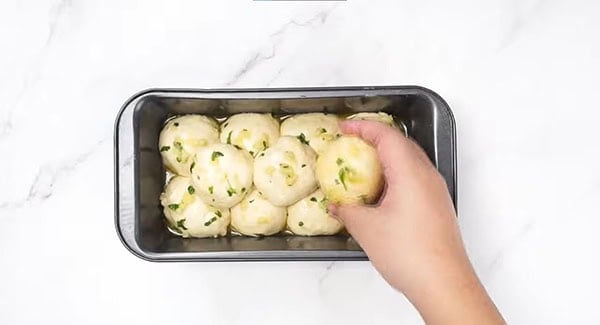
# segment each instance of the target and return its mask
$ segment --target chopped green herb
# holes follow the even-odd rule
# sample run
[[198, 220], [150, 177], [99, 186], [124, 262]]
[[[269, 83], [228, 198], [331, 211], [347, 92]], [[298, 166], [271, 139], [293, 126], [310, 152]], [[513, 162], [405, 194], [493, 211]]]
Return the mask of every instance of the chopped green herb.
[[262, 157], [266, 154], [264, 152], [259, 155], [261, 157]]
[[301, 168], [305, 168], [306, 166], [306, 164], [302, 164], [301, 167]]
[[193, 169], [195, 166], [195, 162], [192, 162], [191, 166], [190, 167], [190, 173], [192, 173]]
[[195, 193], [195, 189], [194, 187], [190, 185], [189, 187], [188, 185], [187, 191], [189, 194], [193, 194]]
[[301, 227], [304, 225], [303, 221], [301, 221], [297, 224]]
[[299, 133], [301, 134], [297, 136], [297, 139], [303, 143], [307, 145], [309, 145], [309, 141], [308, 141], [303, 133]]
[[327, 204], [327, 200], [324, 196], [319, 203], [319, 207], [323, 209], [326, 212], [328, 212]]
[[278, 164], [281, 166], [279, 167], [285, 169], [289, 169], [292, 167], [288, 164], [282, 163]]
[[349, 171], [347, 167], [346, 167], [339, 169], [338, 176], [340, 181], [344, 188], [344, 190], [347, 190], [346, 180], [347, 174]]
[[188, 230], [184, 224], [186, 220], [187, 219], [182, 219], [177, 221], [177, 228], [180, 228], [184, 230]]
[[212, 217], [211, 219], [204, 223], [204, 226], [209, 226], [217, 220], [217, 217]]
[[237, 193], [235, 189], [233, 188], [228, 188], [227, 191], [228, 196], [231, 197], [232, 195]]
[[248, 132], [248, 129], [244, 128], [244, 129], [241, 130], [247, 132]]
[[359, 195], [358, 197], [362, 202], [364, 204], [368, 203], [367, 202], [367, 195], [365, 194], [361, 194], [363, 195]]
[[176, 157], [176, 161], [179, 163], [183, 162], [182, 161], [182, 158], [180, 157]]
[[214, 190], [214, 188], [212, 185], [208, 187], [208, 190], [210, 194], [213, 194]]
[[262, 144], [264, 149], [268, 148], [267, 147], [267, 143], [264, 139], [262, 142]]
[[215, 210], [215, 215], [216, 215], [220, 218], [222, 218], [222, 214], [221, 211], [217, 210], [216, 212]]
[[344, 162], [343, 159], [342, 159], [338, 157], [336, 160], [336, 164], [339, 166], [341, 166], [343, 163]]
[[211, 155], [211, 161], [215, 161], [218, 157], [220, 157], [224, 156], [223, 153], [222, 153], [218, 151], [213, 151]]
[[223, 124], [223, 128], [226, 128], [228, 126], [228, 122], [226, 122]]
[[160, 148], [160, 152], [164, 152], [170, 150], [170, 146], [163, 146]]
[[182, 143], [177, 141], [173, 143], [175, 148], [178, 150], [183, 150]]
[[179, 204], [169, 204], [168, 207], [170, 209], [174, 211], [175, 211], [179, 208]]
[[242, 149], [240, 146], [236, 145], [234, 145], [235, 148], [239, 150], [243, 150]]
[[322, 133], [327, 133], [327, 130], [324, 128], [320, 128], [319, 131], [322, 135]]
[[227, 144], [231, 144], [231, 138], [232, 132], [231, 130], [228, 134], [226, 142]]
[[310, 201], [314, 202], [317, 202], [318, 201], [316, 197], [312, 197], [311, 196]]
[[254, 156], [254, 152], [253, 151], [249, 151], [250, 155]]
[[178, 121], [177, 123], [176, 121], [174, 124], [175, 127], [178, 127], [179, 125]]
[[243, 193], [247, 190], [246, 189], [244, 186], [241, 190], [242, 194]]
[[248, 203], [252, 203], [256, 200], [253, 199], [251, 201], [250, 199]]
[[171, 224], [169, 228], [179, 234], [182, 234], [182, 231], [176, 226], [177, 225], [173, 226]]

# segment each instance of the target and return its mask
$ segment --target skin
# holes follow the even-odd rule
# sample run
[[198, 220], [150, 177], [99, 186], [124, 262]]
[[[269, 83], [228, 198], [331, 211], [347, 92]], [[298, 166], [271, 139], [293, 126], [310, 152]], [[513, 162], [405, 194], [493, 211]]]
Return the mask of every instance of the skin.
[[381, 123], [366, 121], [348, 121], [341, 124], [343, 133], [356, 135], [371, 143], [377, 150], [383, 169], [386, 186], [378, 204], [371, 206], [346, 205], [340, 206], [329, 205], [330, 211], [345, 224], [348, 230], [365, 251], [373, 265], [388, 283], [407, 297], [420, 313], [426, 324], [506, 324], [478, 279], [470, 263], [462, 242], [453, 205], [444, 180], [418, 145], [393, 128]]

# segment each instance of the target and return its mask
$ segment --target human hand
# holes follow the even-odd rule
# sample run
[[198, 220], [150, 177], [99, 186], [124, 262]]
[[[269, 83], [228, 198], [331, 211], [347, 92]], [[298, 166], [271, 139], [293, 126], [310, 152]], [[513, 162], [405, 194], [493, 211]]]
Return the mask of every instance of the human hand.
[[479, 323], [503, 323], [502, 318], [480, 284], [471, 266], [463, 246], [457, 223], [455, 211], [444, 180], [434, 167], [425, 153], [418, 145], [395, 129], [381, 123], [365, 121], [347, 121], [340, 124], [344, 133], [356, 135], [371, 143], [376, 149], [383, 168], [385, 187], [379, 202], [373, 206], [344, 205], [340, 206], [329, 205], [330, 212], [344, 223], [352, 236], [362, 247], [374, 266], [391, 286], [404, 293], [418, 309], [427, 323]]

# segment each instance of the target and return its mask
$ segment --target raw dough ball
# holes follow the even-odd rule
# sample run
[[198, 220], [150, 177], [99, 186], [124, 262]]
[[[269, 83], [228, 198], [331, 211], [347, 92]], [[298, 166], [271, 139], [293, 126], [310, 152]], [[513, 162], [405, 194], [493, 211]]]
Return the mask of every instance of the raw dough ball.
[[315, 160], [315, 153], [309, 146], [304, 144], [294, 137], [285, 136], [280, 138], [273, 146], [262, 152], [255, 158], [254, 167], [254, 183], [256, 187], [264, 196], [268, 200], [273, 204], [279, 206], [287, 206], [296, 202], [318, 188], [314, 172]]
[[324, 195], [321, 190], [317, 190], [303, 199], [294, 204], [288, 208], [288, 213], [287, 226], [295, 234], [308, 236], [321, 235], [332, 235], [337, 233], [344, 227], [341, 223], [328, 215], [327, 208], [327, 202]]
[[252, 185], [252, 158], [246, 151], [238, 149], [231, 145], [216, 143], [200, 149], [196, 153], [194, 161], [191, 167], [192, 173], [192, 181], [196, 189], [196, 193], [206, 202], [214, 206], [221, 208], [229, 208], [240, 202]]
[[221, 142], [234, 145], [246, 150], [253, 156], [275, 143], [279, 137], [279, 123], [269, 114], [245, 113], [233, 115], [223, 123], [220, 138]]
[[262, 235], [267, 236], [280, 232], [284, 229], [286, 221], [286, 208], [273, 205], [268, 201], [255, 189], [237, 205], [231, 209], [232, 225], [232, 229], [242, 234], [252, 236]]
[[319, 113], [311, 113], [307, 114], [301, 114], [292, 116], [284, 120], [281, 125], [281, 135], [294, 136], [307, 143], [318, 153], [320, 153], [325, 145], [330, 141], [341, 135], [341, 132], [339, 126], [339, 119], [336, 115]]
[[353, 203], [372, 203], [377, 200], [383, 186], [382, 169], [375, 149], [360, 138], [349, 136], [342, 136], [329, 144], [318, 158], [316, 165], [316, 175], [322, 190], [330, 202], [346, 204]]
[[219, 136], [218, 125], [215, 120], [201, 115], [186, 115], [174, 118], [168, 121], [160, 133], [159, 140], [159, 148], [165, 167], [176, 174], [184, 176], [189, 176], [194, 152], [200, 148], [210, 144], [219, 142]]
[[361, 113], [354, 114], [347, 117], [348, 120], [365, 120], [370, 121], [381, 122], [393, 127], [399, 129], [406, 135], [407, 134], [405, 125], [401, 122], [397, 124], [394, 120], [392, 116], [384, 112], [363, 112]]
[[384, 112], [363, 112], [355, 114], [354, 114], [347, 117], [348, 120], [363, 120], [381, 122], [387, 124], [391, 126], [395, 126], [395, 124], [392, 116]]
[[175, 176], [169, 182], [160, 198], [164, 213], [170, 228], [175, 232], [183, 237], [199, 237], [197, 238], [225, 236], [230, 220], [230, 214], [229, 209], [220, 209], [207, 205], [195, 194], [196, 190], [189, 177]]

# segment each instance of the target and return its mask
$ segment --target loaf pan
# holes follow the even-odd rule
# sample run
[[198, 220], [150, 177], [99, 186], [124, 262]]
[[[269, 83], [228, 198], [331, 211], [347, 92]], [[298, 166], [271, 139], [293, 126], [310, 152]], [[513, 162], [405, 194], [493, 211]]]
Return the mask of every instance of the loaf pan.
[[324, 112], [340, 114], [374, 111], [384, 111], [392, 115], [396, 121], [404, 124], [409, 136], [420, 144], [446, 181], [451, 196], [456, 207], [456, 160], [455, 123], [450, 108], [442, 98], [431, 90], [416, 86], [374, 87], [304, 88], [270, 89], [153, 89], [143, 91], [128, 99], [117, 115], [115, 127], [115, 224], [118, 235], [125, 247], [138, 257], [152, 261], [235, 261], [366, 260], [366, 255], [352, 238], [344, 234], [332, 236], [303, 237], [287, 234], [258, 238], [231, 236], [215, 239], [186, 239], [173, 235], [165, 225], [159, 197], [165, 183], [165, 173], [158, 147], [159, 133], [165, 121], [171, 116], [192, 113], [210, 115], [221, 119], [232, 114], [246, 112], [261, 112], [282, 115], [312, 112]]

